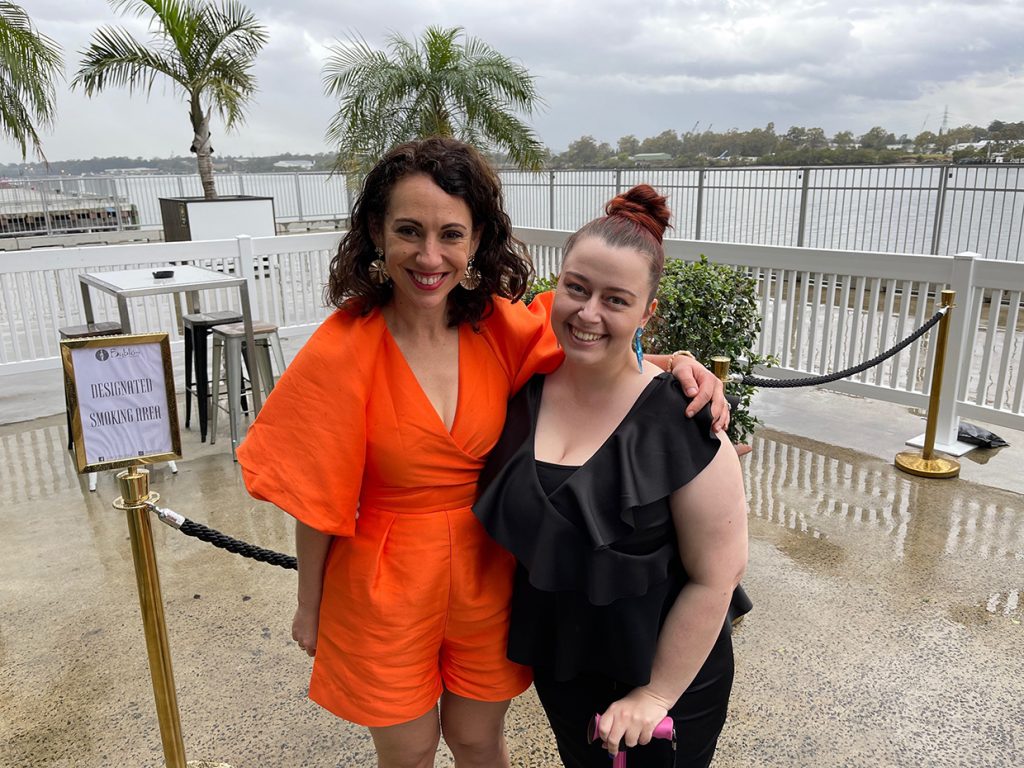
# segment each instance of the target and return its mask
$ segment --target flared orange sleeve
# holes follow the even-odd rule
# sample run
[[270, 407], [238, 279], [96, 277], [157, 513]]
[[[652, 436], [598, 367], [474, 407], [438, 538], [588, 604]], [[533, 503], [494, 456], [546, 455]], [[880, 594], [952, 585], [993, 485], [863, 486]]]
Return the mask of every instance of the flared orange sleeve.
[[353, 536], [366, 454], [366, 407], [374, 357], [381, 340], [375, 329], [383, 325], [339, 310], [329, 317], [310, 338], [276, 384], [237, 452], [246, 488], [253, 497], [270, 502], [312, 528], [334, 536]]
[[516, 393], [533, 375], [540, 373], [552, 373], [565, 358], [551, 329], [550, 315], [554, 292], [549, 291], [537, 295], [528, 306], [520, 302], [513, 303], [506, 299], [495, 298], [495, 312], [487, 319], [483, 332], [508, 373], [512, 395]]

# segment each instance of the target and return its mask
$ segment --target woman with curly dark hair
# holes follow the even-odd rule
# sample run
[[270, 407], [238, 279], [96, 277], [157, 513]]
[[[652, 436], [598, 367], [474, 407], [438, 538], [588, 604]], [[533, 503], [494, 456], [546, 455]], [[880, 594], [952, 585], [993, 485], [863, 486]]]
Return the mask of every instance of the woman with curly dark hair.
[[[509, 766], [502, 721], [510, 699], [530, 685], [530, 670], [507, 660], [505, 651], [514, 560], [484, 533], [472, 512], [479, 473], [503, 426], [507, 399], [535, 373], [552, 371], [562, 359], [546, 318], [550, 300], [540, 296], [528, 310], [519, 302], [532, 271], [525, 247], [512, 234], [497, 175], [472, 147], [450, 138], [434, 138], [396, 146], [367, 176], [347, 232], [331, 265], [326, 298], [338, 310], [321, 325], [282, 376], [238, 453], [248, 490], [295, 516], [299, 573], [298, 604], [291, 632], [299, 647], [315, 658], [309, 697], [341, 718], [370, 727], [381, 766], [432, 766], [441, 731], [460, 768]], [[695, 375], [704, 387], [701, 405], [713, 395], [726, 423], [727, 413], [718, 383], [703, 368], [675, 367], [684, 385], [696, 390]]]

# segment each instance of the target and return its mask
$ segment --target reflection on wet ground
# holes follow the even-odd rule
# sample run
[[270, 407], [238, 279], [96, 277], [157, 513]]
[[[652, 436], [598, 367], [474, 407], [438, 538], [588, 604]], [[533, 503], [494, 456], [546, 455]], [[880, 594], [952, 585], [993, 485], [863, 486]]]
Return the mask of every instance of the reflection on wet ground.
[[[933, 481], [904, 475], [885, 461], [820, 442], [763, 428], [744, 463], [750, 508], [751, 557], [744, 583], [756, 607], [735, 632], [737, 672], [730, 719], [721, 738], [716, 768], [1015, 766], [1024, 764], [1022, 591], [1024, 587], [1024, 498], [961, 480]], [[102, 475], [97, 493], [87, 493], [66, 452], [63, 416], [0, 428], [0, 507], [4, 525], [0, 578], [0, 765], [20, 768], [160, 765], [160, 750], [124, 518], [109, 506], [117, 492], [110, 474]], [[373, 748], [364, 730], [334, 720], [305, 699], [310, 661], [289, 640], [295, 574], [239, 558], [158, 525], [154, 527], [188, 756], [246, 766], [369, 766]], [[268, 548], [292, 552], [291, 527], [283, 513], [247, 498], [228, 454], [196, 445], [176, 476], [156, 467], [152, 483], [167, 505], [201, 522]], [[542, 713], [531, 692], [512, 704], [508, 728], [514, 766], [558, 766]], [[436, 765], [453, 765], [443, 750]]]
[[[762, 430], [753, 441], [753, 450], [745, 465], [752, 530], [759, 535], [776, 526], [799, 536], [771, 536], [780, 549], [805, 565], [835, 566], [844, 559], [871, 560], [875, 569], [886, 571], [892, 580], [923, 578], [970, 585], [977, 596], [976, 608], [1002, 605], [1006, 616], [1018, 614], [1017, 590], [1024, 585], [1024, 499], [1015, 494], [1000, 492], [960, 481], [948, 482], [923, 479], [902, 473], [889, 464], [824, 444]], [[813, 546], [800, 542], [806, 539], [815, 540]]]
[[[67, 434], [63, 420], [47, 419], [1, 428], [0, 433], [0, 504], [4, 505], [49, 498], [59, 493], [79, 487], [78, 477], [73, 468], [71, 456], [66, 449]], [[42, 422], [53, 422], [47, 425], [39, 426]]]

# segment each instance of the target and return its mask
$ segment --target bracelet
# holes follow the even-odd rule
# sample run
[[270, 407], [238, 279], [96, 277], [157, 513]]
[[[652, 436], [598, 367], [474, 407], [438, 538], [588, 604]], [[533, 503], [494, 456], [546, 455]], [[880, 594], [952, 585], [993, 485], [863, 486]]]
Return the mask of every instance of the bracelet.
[[668, 372], [672, 372], [674, 368], [675, 360], [678, 356], [685, 356], [694, 359], [696, 358], [689, 350], [678, 350], [671, 353], [668, 363]]

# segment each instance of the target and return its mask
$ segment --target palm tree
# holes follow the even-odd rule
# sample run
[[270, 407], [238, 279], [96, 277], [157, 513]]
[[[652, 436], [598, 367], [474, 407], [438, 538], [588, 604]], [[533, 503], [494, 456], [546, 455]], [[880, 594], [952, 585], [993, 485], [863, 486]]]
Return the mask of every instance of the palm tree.
[[19, 145], [24, 160], [30, 147], [45, 162], [37, 129], [52, 127], [56, 113], [55, 81], [63, 74], [63, 63], [59, 47], [54, 41], [36, 31], [27, 13], [19, 6], [6, 0], [0, 0], [0, 132], [12, 139]]
[[251, 71], [255, 58], [267, 40], [266, 30], [249, 10], [236, 0], [136, 0], [108, 0], [115, 10], [149, 19], [152, 37], [148, 47], [122, 28], [104, 27], [95, 33], [90, 44], [82, 54], [82, 64], [72, 83], [72, 88], [81, 86], [88, 96], [101, 92], [107, 85], [128, 87], [129, 92], [145, 90], [147, 97], [158, 77], [169, 79], [188, 99], [190, 119], [194, 135], [190, 150], [195, 153], [205, 198], [216, 198], [212, 167], [209, 123], [212, 111], [215, 107], [229, 130], [244, 121], [244, 106], [255, 93], [256, 83]]
[[387, 37], [388, 53], [372, 48], [360, 37], [330, 47], [331, 54], [322, 71], [325, 93], [340, 98], [340, 108], [329, 123], [326, 140], [339, 147], [337, 166], [344, 169], [363, 167], [381, 157], [395, 143], [435, 135], [453, 136], [484, 149], [500, 149], [521, 167], [535, 169], [543, 163], [543, 147], [531, 129], [514, 114], [518, 111], [529, 115], [542, 103], [529, 72], [479, 39], [464, 36], [463, 28], [428, 27], [419, 40], [410, 41], [397, 34]]

